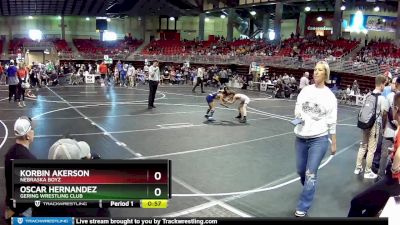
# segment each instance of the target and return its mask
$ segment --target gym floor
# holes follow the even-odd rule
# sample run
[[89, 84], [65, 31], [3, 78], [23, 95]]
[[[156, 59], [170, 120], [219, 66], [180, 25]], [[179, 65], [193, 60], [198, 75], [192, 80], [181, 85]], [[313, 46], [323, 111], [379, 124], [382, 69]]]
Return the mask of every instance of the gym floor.
[[[216, 88], [205, 88], [206, 94], [200, 94], [200, 88], [193, 94], [190, 86], [159, 86], [155, 103], [156, 109], [147, 110], [148, 86], [141, 86], [134, 88], [87, 86], [44, 87], [39, 90], [36, 99], [26, 99], [26, 108], [18, 108], [15, 103], [8, 103], [8, 86], [0, 86], [0, 124], [0, 150], [0, 171], [4, 172], [4, 154], [14, 142], [13, 133], [13, 123], [19, 116], [26, 115], [35, 119], [35, 140], [30, 149], [38, 158], [46, 159], [50, 146], [57, 140], [67, 134], [78, 140], [86, 141], [91, 147], [92, 151], [100, 154], [103, 159], [172, 159], [172, 198], [167, 209], [110, 209], [113, 217], [141, 216], [232, 217], [292, 217], [302, 187], [296, 174], [293, 126], [288, 122], [293, 118], [295, 100], [272, 99], [270, 95], [254, 91], [236, 90], [249, 96], [252, 100], [248, 106], [248, 124], [241, 124], [234, 118], [238, 113], [236, 104], [228, 108], [218, 107], [214, 115], [216, 121], [212, 123], [205, 120], [204, 115], [208, 107], [204, 96]], [[312, 208], [308, 215], [312, 217], [346, 217], [349, 209], [351, 198], [374, 182], [353, 174], [357, 152], [360, 140], [360, 131], [355, 125], [358, 108], [340, 105], [338, 110], [337, 153], [318, 173], [318, 188]], [[0, 179], [0, 200], [5, 198], [4, 179]], [[324, 160], [329, 158], [329, 151]]]

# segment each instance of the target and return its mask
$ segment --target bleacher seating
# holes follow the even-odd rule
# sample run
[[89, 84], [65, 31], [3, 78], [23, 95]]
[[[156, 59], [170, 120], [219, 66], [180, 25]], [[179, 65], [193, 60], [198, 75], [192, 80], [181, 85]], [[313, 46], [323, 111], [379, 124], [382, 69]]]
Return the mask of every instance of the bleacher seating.
[[72, 52], [72, 50], [68, 45], [68, 43], [63, 39], [54, 39], [53, 42], [55, 47], [58, 53], [59, 52], [63, 52], [67, 53]]
[[160, 54], [167, 55], [180, 55], [184, 54], [197, 55], [229, 55], [233, 56], [244, 55], [273, 55], [274, 53], [275, 47], [271, 45], [267, 44], [263, 41], [246, 39], [235, 40], [231, 42], [228, 42], [222, 39], [212, 39], [214, 40], [202, 41], [188, 41], [166, 40], [158, 40], [151, 42], [143, 51], [142, 49], [142, 54], [149, 55], [156, 55]]
[[305, 59], [316, 57], [316, 58], [321, 59], [329, 57], [341, 58], [346, 54], [350, 52], [358, 46], [359, 42], [345, 39], [331, 40], [323, 37], [307, 38], [290, 38], [283, 41], [281, 48], [277, 55], [280, 56], [290, 57], [299, 56]]
[[102, 41], [95, 39], [73, 39], [73, 42], [80, 54], [87, 56], [98, 56], [109, 55], [110, 57], [114, 57], [118, 56], [123, 57], [131, 52], [135, 51], [135, 49], [143, 43], [139, 40], [126, 40], [106, 41]]
[[33, 40], [26, 38], [15, 38], [11, 40], [9, 44], [9, 54], [14, 54], [23, 53], [23, 47], [24, 43], [28, 42]]
[[367, 46], [362, 48], [356, 57], [354, 61], [376, 64], [380, 65], [382, 68], [386, 68], [389, 66], [400, 66], [400, 48], [394, 44], [388, 41], [370, 41]]
[[[28, 38], [15, 38], [10, 41], [9, 48], [9, 52], [10, 54], [14, 54], [23, 53], [23, 49], [24, 45], [29, 44], [32, 46], [40, 42], [34, 41]], [[72, 53], [72, 49], [68, 46], [68, 44], [65, 40], [56, 38], [58, 39], [44, 39], [40, 41], [42, 43], [46, 42], [54, 45], [55, 48], [58, 53]]]

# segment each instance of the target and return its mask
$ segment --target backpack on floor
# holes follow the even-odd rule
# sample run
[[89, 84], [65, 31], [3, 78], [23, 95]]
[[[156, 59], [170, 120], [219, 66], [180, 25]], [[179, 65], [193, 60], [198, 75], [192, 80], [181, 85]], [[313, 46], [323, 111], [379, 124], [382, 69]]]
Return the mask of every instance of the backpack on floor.
[[378, 98], [380, 95], [380, 93], [370, 93], [372, 94], [368, 94], [365, 98], [365, 101], [359, 112], [358, 116], [358, 120], [357, 127], [361, 128], [362, 129], [370, 129], [374, 124], [376, 120], [377, 116], [376, 109], [377, 111]]

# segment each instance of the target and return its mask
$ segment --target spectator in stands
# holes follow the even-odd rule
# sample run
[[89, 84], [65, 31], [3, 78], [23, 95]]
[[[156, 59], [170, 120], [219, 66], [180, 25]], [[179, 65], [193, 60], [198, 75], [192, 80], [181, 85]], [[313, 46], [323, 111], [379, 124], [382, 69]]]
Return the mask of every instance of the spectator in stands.
[[292, 85], [296, 85], [297, 83], [297, 82], [293, 74], [291, 74], [290, 77], [290, 84]]
[[[347, 217], [375, 217], [383, 208], [388, 200], [392, 196], [396, 196], [400, 195], [400, 132], [397, 130], [393, 152], [391, 154], [390, 159], [391, 159], [386, 170], [386, 174], [383, 179], [379, 181], [364, 191], [353, 198], [351, 202], [351, 206]], [[400, 93], [396, 93], [394, 97], [393, 115], [398, 125], [400, 122]]]
[[22, 206], [13, 207], [13, 205], [10, 201], [12, 194], [12, 161], [15, 159], [36, 159], [36, 157], [30, 152], [29, 147], [33, 143], [34, 139], [34, 131], [32, 121], [30, 118], [24, 116], [18, 118], [14, 124], [14, 133], [16, 137], [15, 144], [11, 146], [6, 154], [4, 159], [5, 171], [6, 195], [6, 218], [9, 222], [12, 216], [30, 216], [30, 211], [29, 213], [28, 207]]
[[18, 79], [17, 75], [17, 71], [18, 71], [16, 66], [14, 66], [14, 61], [10, 62], [10, 65], [7, 70], [7, 80], [9, 87], [9, 103], [14, 95], [14, 102], [16, 102], [17, 98], [17, 86], [19, 82]]
[[296, 208], [295, 217], [305, 217], [312, 203], [316, 189], [317, 177], [318, 168], [324, 156], [328, 149], [329, 143], [329, 135], [331, 135], [331, 154], [336, 154], [336, 134], [337, 112], [337, 100], [335, 96], [324, 83], [329, 79], [330, 71], [329, 65], [325, 61], [321, 61], [316, 64], [314, 71], [314, 78], [315, 84], [303, 88], [298, 96], [295, 108], [295, 116], [300, 122], [296, 126], [294, 130], [296, 137], [295, 145], [296, 151], [297, 173], [299, 174], [303, 188]]
[[[376, 120], [372, 128], [362, 130], [362, 144], [359, 149], [356, 162], [356, 166], [353, 174], [360, 174], [363, 170], [362, 162], [365, 154], [367, 154], [364, 176], [364, 178], [369, 179], [373, 179], [377, 178], [377, 174], [376, 174], [371, 170], [373, 158], [381, 135], [381, 131], [386, 123], [386, 112], [388, 112], [388, 108], [386, 99], [382, 95], [378, 95], [376, 110]], [[386, 80], [386, 78], [380, 75], [375, 78], [375, 88], [373, 92], [374, 94], [378, 94], [382, 93]]]
[[347, 85], [346, 92], [345, 92], [348, 97], [351, 93], [351, 90], [350, 85]]
[[305, 87], [309, 85], [310, 81], [309, 80], [309, 72], [304, 72], [303, 76], [300, 80], [299, 89], [301, 90]]
[[276, 85], [275, 83], [274, 97], [277, 98], [284, 98], [284, 85], [282, 81], [281, 80], [277, 80]]
[[352, 87], [352, 91], [354, 94], [355, 95], [359, 95], [360, 94], [360, 90], [359, 86], [357, 82], [357, 80], [354, 80]]
[[154, 106], [154, 102], [157, 89], [159, 83], [161, 78], [160, 77], [160, 70], [158, 65], [159, 65], [157, 60], [156, 59], [151, 67], [150, 65], [149, 72], [149, 92], [148, 105], [148, 109], [150, 109], [157, 108]]
[[287, 85], [290, 83], [290, 78], [288, 74], [286, 72], [282, 78], [284, 84]]

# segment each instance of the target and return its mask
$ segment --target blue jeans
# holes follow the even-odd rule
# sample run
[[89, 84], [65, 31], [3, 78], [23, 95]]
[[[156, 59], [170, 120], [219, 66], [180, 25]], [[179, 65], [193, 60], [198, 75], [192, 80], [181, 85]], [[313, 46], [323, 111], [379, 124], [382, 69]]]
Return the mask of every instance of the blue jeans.
[[307, 212], [311, 206], [314, 196], [316, 188], [317, 180], [317, 174], [318, 168], [320, 164], [328, 149], [329, 142], [328, 139], [328, 135], [315, 138], [307, 139], [296, 137], [295, 146], [296, 152], [296, 156], [297, 172], [300, 176], [303, 187], [296, 209], [297, 211]]

